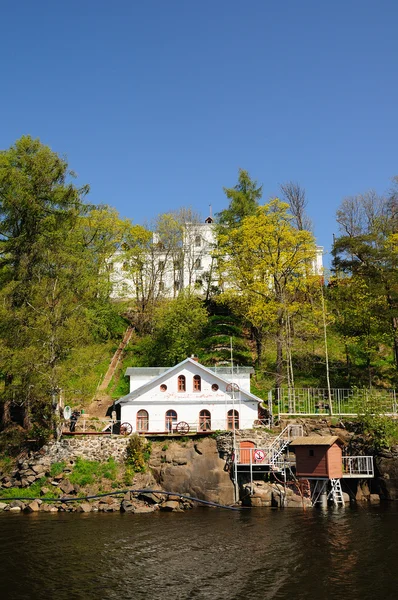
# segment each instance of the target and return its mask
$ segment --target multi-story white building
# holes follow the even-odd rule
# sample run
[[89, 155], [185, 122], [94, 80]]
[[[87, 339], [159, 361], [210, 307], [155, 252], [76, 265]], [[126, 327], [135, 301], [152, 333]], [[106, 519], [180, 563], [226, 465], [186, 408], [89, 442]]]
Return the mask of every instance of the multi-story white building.
[[[208, 297], [219, 284], [214, 253], [216, 246], [215, 224], [211, 216], [202, 223], [186, 223], [181, 243], [166, 247], [154, 233], [152, 243], [146, 254], [131, 259], [122, 251], [114, 257], [110, 276], [113, 287], [113, 296], [117, 298], [129, 298], [149, 296], [153, 298], [164, 297], [172, 298], [176, 296], [180, 290], [189, 288], [195, 290], [198, 294]], [[314, 272], [322, 276], [323, 271], [323, 247], [317, 246], [317, 253], [313, 265]]]

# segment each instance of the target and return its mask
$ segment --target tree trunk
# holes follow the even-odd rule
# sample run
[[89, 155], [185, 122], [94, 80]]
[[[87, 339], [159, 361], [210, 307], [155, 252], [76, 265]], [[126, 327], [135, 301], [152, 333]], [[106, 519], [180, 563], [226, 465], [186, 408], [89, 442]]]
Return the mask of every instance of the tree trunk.
[[[2, 429], [6, 428], [11, 422], [11, 416], [10, 412], [11, 408], [11, 399], [10, 399], [7, 394], [3, 404], [3, 411], [1, 425], [2, 425]], [[5, 388], [9, 387], [11, 384], [13, 379], [13, 375], [11, 374], [6, 374], [5, 379]]]

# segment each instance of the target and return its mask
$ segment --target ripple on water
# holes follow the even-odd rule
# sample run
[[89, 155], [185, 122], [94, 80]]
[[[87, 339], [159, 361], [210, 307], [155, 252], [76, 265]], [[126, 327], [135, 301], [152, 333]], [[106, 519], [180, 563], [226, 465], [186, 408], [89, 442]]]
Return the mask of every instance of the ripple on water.
[[396, 598], [394, 583], [398, 549], [394, 534], [397, 509], [316, 511], [258, 509], [238, 513], [219, 510], [199, 509], [183, 513], [158, 513], [146, 515], [94, 514], [74, 514], [0, 515], [0, 573], [2, 584], [2, 598], [9, 600], [90, 599], [202, 600], [281, 599], [334, 598], [339, 594], [355, 599]]

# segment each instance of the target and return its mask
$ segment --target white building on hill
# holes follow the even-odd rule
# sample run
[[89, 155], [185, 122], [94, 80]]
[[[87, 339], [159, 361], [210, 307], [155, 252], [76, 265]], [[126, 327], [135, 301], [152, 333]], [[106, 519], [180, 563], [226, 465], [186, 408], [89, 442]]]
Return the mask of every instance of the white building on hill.
[[[208, 217], [203, 223], [186, 223], [183, 242], [180, 247], [167, 249], [160, 244], [157, 247], [155, 233], [152, 247], [144, 263], [139, 270], [134, 271], [125, 259], [120, 258], [116, 255], [110, 264], [111, 270], [110, 278], [113, 285], [113, 298], [129, 298], [150, 297], [155, 299], [161, 297], [174, 298], [180, 290], [188, 288], [196, 290], [199, 295], [208, 296], [218, 286], [216, 263], [213, 253], [216, 246], [215, 225], [212, 218]], [[316, 274], [323, 275], [323, 247], [317, 246], [317, 253], [313, 267]]]
[[123, 428], [129, 432], [168, 433], [175, 432], [182, 433], [221, 430], [250, 429], [258, 423], [264, 412], [261, 405], [262, 400], [250, 392], [250, 375], [255, 371], [250, 367], [216, 367], [208, 368], [202, 365], [193, 358], [188, 358], [172, 368], [161, 367], [149, 368], [128, 368], [125, 375], [130, 377], [130, 392], [115, 403], [120, 406], [120, 418]]

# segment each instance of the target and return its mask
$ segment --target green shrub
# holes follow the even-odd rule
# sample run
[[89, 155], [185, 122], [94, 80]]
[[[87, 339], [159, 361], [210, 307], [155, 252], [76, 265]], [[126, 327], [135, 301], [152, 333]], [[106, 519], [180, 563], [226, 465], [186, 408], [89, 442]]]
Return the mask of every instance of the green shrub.
[[362, 404], [362, 413], [358, 415], [358, 423], [363, 434], [367, 435], [372, 446], [377, 451], [383, 449], [389, 448], [398, 442], [398, 422], [385, 414], [384, 415], [377, 398], [371, 398], [364, 404]]
[[129, 466], [126, 466], [124, 475], [123, 480], [125, 485], [128, 486], [132, 485], [133, 482], [134, 472]]
[[51, 440], [53, 434], [52, 430], [48, 428], [38, 424], [34, 424], [31, 428], [28, 433], [28, 438], [35, 441], [35, 447], [38, 449], [47, 443]]
[[132, 468], [136, 472], [145, 472], [151, 453], [151, 443], [146, 441], [146, 440], [138, 435], [133, 435], [130, 439], [128, 444], [126, 448], [126, 464]]

